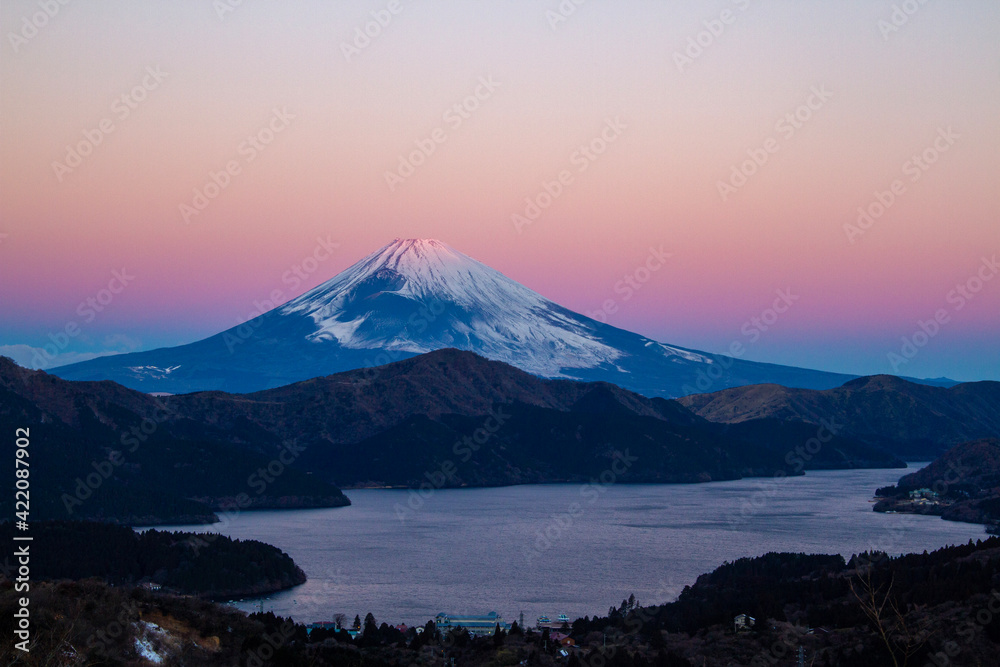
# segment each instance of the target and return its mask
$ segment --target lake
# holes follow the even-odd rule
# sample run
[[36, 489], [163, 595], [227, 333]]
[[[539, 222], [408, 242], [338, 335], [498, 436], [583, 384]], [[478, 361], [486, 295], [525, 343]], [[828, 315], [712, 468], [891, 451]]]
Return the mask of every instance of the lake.
[[803, 477], [777, 479], [763, 478], [695, 485], [532, 485], [500, 488], [436, 490], [421, 498], [416, 492], [393, 490], [351, 490], [351, 507], [314, 510], [244, 512], [212, 526], [174, 526], [169, 529], [220, 533], [235, 538], [260, 540], [279, 547], [293, 557], [310, 579], [306, 584], [260, 601], [240, 601], [235, 606], [248, 611], [262, 607], [301, 622], [329, 620], [339, 611], [351, 619], [373, 612], [378, 622], [422, 624], [439, 613], [498, 613], [511, 622], [522, 612], [531, 625], [539, 615], [602, 615], [633, 593], [642, 605], [670, 601], [700, 575], [727, 561], [777, 551], [853, 554], [874, 548], [892, 553], [917, 552], [986, 537], [982, 526], [944, 521], [936, 517], [874, 513], [870, 501], [876, 488], [897, 482], [901, 470], [812, 471]]

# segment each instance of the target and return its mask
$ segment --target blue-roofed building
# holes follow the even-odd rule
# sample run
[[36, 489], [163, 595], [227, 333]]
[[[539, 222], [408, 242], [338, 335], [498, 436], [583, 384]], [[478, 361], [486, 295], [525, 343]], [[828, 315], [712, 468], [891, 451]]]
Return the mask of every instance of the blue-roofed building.
[[311, 623], [306, 626], [307, 634], [315, 629], [329, 630], [333, 630], [337, 629], [337, 624], [334, 622], [314, 622], [316, 623]]
[[435, 617], [435, 624], [438, 630], [446, 633], [454, 628], [461, 628], [476, 636], [492, 636], [498, 626], [505, 631], [509, 631], [510, 625], [503, 620], [501, 616], [494, 611], [484, 616], [466, 615], [460, 615], [441, 613]]
[[[336, 622], [317, 622], [315, 623], [311, 623], [306, 626], [307, 634], [311, 634], [311, 631], [315, 629], [321, 629], [331, 631], [338, 629]], [[358, 630], [348, 628], [341, 628], [338, 630], [346, 632], [350, 635], [352, 640], [362, 633]]]

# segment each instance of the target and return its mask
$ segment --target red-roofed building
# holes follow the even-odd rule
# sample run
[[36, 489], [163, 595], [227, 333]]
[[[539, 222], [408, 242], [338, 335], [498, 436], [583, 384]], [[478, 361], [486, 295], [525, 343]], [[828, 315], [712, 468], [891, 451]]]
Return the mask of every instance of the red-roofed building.
[[554, 641], [563, 646], [575, 646], [575, 640], [571, 637], [561, 632], [556, 631], [552, 631], [549, 636], [552, 641]]

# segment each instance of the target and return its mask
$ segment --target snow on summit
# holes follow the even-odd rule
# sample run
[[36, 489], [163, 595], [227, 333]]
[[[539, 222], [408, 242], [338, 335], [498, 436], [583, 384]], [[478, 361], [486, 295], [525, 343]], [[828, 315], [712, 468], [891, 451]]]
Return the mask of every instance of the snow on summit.
[[179, 346], [99, 358], [51, 370], [64, 379], [92, 380], [109, 379], [146, 392], [180, 393], [213, 389], [247, 393], [451, 347], [474, 352], [489, 359], [502, 361], [539, 376], [610, 382], [647, 395], [670, 397], [740, 385], [766, 382], [821, 389], [839, 386], [853, 377], [713, 355], [666, 344], [592, 319], [569, 310], [440, 241], [428, 239], [395, 239], [324, 283], [290, 301], [251, 320], [201, 340]]
[[547, 376], [560, 376], [562, 368], [590, 368], [614, 361], [621, 353], [594, 336], [595, 322], [566, 309], [440, 241], [431, 239], [396, 239], [323, 284], [282, 306], [282, 314], [306, 314], [316, 323], [316, 331], [308, 336], [314, 341], [337, 341], [343, 347], [358, 349], [378, 348], [419, 353], [447, 347], [466, 349]]
[[345, 292], [373, 282], [379, 283], [388, 292], [417, 299], [448, 296], [465, 307], [478, 307], [482, 305], [481, 297], [492, 288], [496, 294], [512, 290], [519, 293], [519, 298], [545, 301], [542, 297], [491, 268], [455, 250], [443, 242], [431, 239], [397, 239], [366, 257], [325, 283], [289, 302], [286, 307], [292, 312], [315, 306], [319, 308], [344, 303]]

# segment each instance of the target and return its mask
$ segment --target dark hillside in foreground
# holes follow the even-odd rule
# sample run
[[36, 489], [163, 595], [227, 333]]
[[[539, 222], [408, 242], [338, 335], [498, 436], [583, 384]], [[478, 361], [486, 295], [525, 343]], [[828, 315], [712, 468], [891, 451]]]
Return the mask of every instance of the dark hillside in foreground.
[[[1000, 539], [992, 538], [975, 543], [945, 548], [929, 553], [890, 557], [880, 552], [861, 554], [846, 562], [839, 556], [774, 553], [727, 563], [685, 589], [674, 603], [627, 612], [613, 609], [608, 617], [573, 623], [573, 636], [583, 636], [610, 625], [626, 630], [630, 627], [649, 642], [662, 645], [657, 633], [677, 633], [690, 639], [671, 642], [672, 634], [665, 635], [666, 646], [683, 646], [683, 657], [694, 664], [777, 665], [794, 665], [800, 646], [807, 664], [865, 667], [936, 664], [992, 665], [1000, 643]], [[734, 632], [734, 619], [743, 613], [756, 620], [746, 632]]]
[[[307, 577], [288, 555], [273, 546], [252, 540], [235, 540], [216, 534], [200, 534], [151, 530], [138, 533], [127, 527], [93, 522], [56, 521], [31, 523], [31, 581], [97, 578], [117, 587], [147, 583], [160, 585], [177, 593], [220, 599], [265, 595], [304, 583]], [[10, 522], [0, 523], [0, 539], [10, 545], [16, 531]]]
[[[428, 667], [505, 665], [637, 667], [691, 667], [709, 665], [740, 667], [792, 667], [801, 653], [804, 664], [816, 667], [883, 667], [887, 665], [994, 665], [1000, 646], [1000, 538], [892, 558], [880, 553], [862, 554], [846, 562], [839, 556], [774, 553], [725, 564], [686, 587], [675, 603], [641, 607], [631, 598], [611, 607], [606, 615], [574, 619], [562, 634], [514, 627], [493, 637], [471, 638], [463, 631], [444, 632], [429, 622], [418, 635], [415, 629], [396, 630], [393, 619], [364, 618], [362, 636], [352, 640], [345, 631], [312, 630], [269, 613], [249, 615], [200, 600], [125, 587], [111, 587], [95, 580], [34, 584], [32, 591], [32, 628], [37, 641], [30, 654], [19, 654], [19, 664], [110, 665], [142, 664], [139, 650], [168, 664], [321, 667], [336, 665], [424, 665]], [[0, 635], [13, 637], [17, 595], [9, 581], [0, 581]], [[11, 641], [0, 644], [0, 658], [9, 665], [16, 653]], [[347, 601], [345, 626], [353, 614], [364, 616], [364, 609], [353, 610]], [[736, 619], [750, 617], [744, 629], [737, 629]]]

